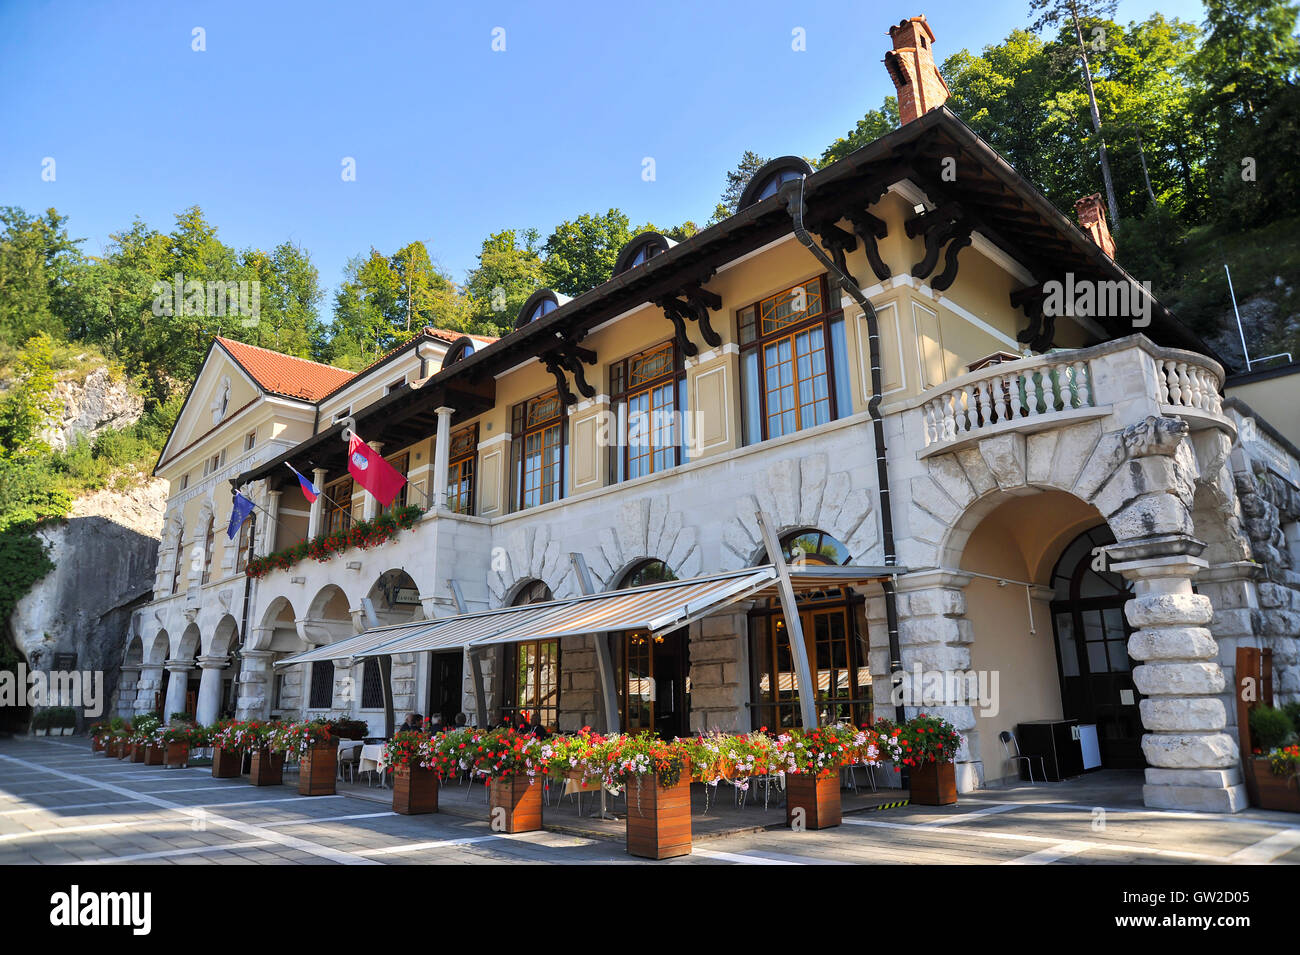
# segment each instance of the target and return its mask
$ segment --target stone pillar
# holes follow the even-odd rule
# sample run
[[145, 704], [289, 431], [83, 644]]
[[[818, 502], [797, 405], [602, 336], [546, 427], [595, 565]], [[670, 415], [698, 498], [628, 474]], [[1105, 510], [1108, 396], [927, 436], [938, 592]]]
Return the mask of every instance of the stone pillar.
[[141, 667], [124, 665], [120, 669], [121, 674], [118, 685], [117, 714], [124, 719], [128, 720], [132, 719], [136, 711], [137, 691]]
[[[909, 718], [923, 711], [948, 720], [963, 738], [955, 764], [958, 791], [967, 792], [980, 788], [985, 781], [976, 726], [975, 708], [965, 699], [944, 699], [944, 693], [951, 687], [964, 685], [963, 680], [936, 679], [935, 674], [965, 673], [971, 669], [972, 624], [966, 617], [966, 588], [972, 576], [943, 569], [900, 576], [897, 586], [903, 698]], [[872, 674], [881, 678], [876, 690], [877, 708], [885, 708], [881, 715], [894, 719], [889, 672], [887, 631], [881, 625], [879, 646], [873, 629], [871, 645]], [[882, 597], [879, 612], [884, 615]]]
[[318, 536], [323, 532], [323, 525], [325, 498], [324, 494], [326, 470], [321, 468], [317, 468], [313, 470], [313, 483], [321, 492], [310, 506], [309, 518], [308, 539]]
[[432, 484], [433, 492], [431, 499], [432, 506], [439, 510], [447, 510], [447, 495], [449, 460], [450, 426], [453, 409], [446, 407], [440, 407], [435, 410], [438, 418], [437, 433], [435, 444], [434, 471]]
[[[1207, 564], [1189, 553], [1167, 554], [1172, 545], [1158, 548], [1140, 542], [1109, 547], [1113, 569], [1134, 583], [1135, 597], [1124, 606], [1129, 623], [1136, 628], [1129, 641], [1129, 655], [1142, 663], [1133, 670], [1134, 683], [1144, 697], [1139, 708], [1146, 732], [1141, 743], [1148, 765], [1143, 793], [1147, 807], [1230, 812], [1246, 809], [1247, 799], [1240, 772], [1238, 745], [1227, 732], [1227, 710], [1221, 697], [1227, 685], [1218, 659], [1219, 649], [1207, 625], [1215, 615], [1209, 596], [1193, 593], [1193, 578]], [[1184, 550], [1199, 550], [1198, 542], [1184, 541]], [[1153, 549], [1166, 551], [1163, 555], [1150, 555]]]
[[264, 554], [272, 553], [279, 548], [278, 532], [279, 528], [277, 522], [281, 491], [268, 491], [263, 524], [265, 528], [264, 535], [265, 547]]
[[240, 720], [265, 719], [269, 715], [270, 705], [270, 687], [273, 680], [273, 671], [272, 662], [274, 655], [273, 651], [245, 649], [240, 652], [240, 670], [238, 678], [238, 698], [236, 718]]
[[162, 686], [163, 664], [142, 664], [136, 686], [136, 697], [134, 707], [134, 714], [143, 715], [154, 710], [154, 696]]
[[201, 725], [208, 725], [214, 723], [220, 715], [223, 679], [223, 672], [229, 664], [228, 657], [203, 656], [196, 659], [201, 671], [199, 692], [196, 707], [196, 721]]
[[1197, 592], [1209, 599], [1213, 609], [1213, 617], [1208, 627], [1218, 647], [1218, 661], [1224, 676], [1224, 690], [1219, 696], [1226, 713], [1225, 731], [1235, 740], [1239, 738], [1236, 722], [1235, 689], [1236, 684], [1235, 663], [1237, 648], [1243, 646], [1258, 647], [1260, 642], [1255, 630], [1259, 612], [1259, 601], [1256, 581], [1262, 569], [1252, 561], [1238, 561], [1202, 569], [1196, 577]]
[[[694, 733], [717, 731], [741, 733], [750, 731], [753, 716], [746, 704], [750, 701], [748, 614], [753, 602], [738, 602], [689, 625], [688, 632], [690, 668], [689, 673], [691, 697], [689, 719], [690, 730]], [[760, 725], [771, 717], [761, 716]]]
[[164, 721], [170, 721], [171, 714], [182, 712], [185, 708], [188, 683], [188, 674], [194, 665], [195, 660], [169, 660], [164, 665], [170, 676], [168, 682], [164, 711], [161, 715]]

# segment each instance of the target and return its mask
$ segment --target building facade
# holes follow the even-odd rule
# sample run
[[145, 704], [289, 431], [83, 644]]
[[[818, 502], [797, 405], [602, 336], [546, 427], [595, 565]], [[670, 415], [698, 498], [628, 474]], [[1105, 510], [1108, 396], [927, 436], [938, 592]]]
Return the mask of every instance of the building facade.
[[[899, 130], [818, 171], [789, 156], [757, 172], [734, 216], [680, 243], [647, 232], [624, 249], [612, 280], [573, 300], [539, 289], [499, 342], [427, 331], [357, 375], [218, 339], [157, 468], [173, 487], [153, 603], [136, 617], [129, 639], [120, 710], [252, 716], [353, 714], [382, 734], [397, 713], [495, 719], [522, 711], [556, 729], [609, 728], [602, 697], [611, 672], [620, 728], [672, 734], [793, 726], [803, 719], [787, 631], [801, 631], [822, 721], [894, 716], [898, 705], [945, 714], [964, 735], [958, 782], [967, 791], [1014, 773], [999, 735], [1031, 720], [1071, 718], [1097, 727], [1104, 766], [1143, 768], [1148, 805], [1230, 811], [1244, 807], [1231, 686], [1237, 645], [1272, 646], [1282, 702], [1300, 696], [1300, 454], [1282, 432], [1224, 390], [1225, 368], [1121, 267], [1096, 197], [1081, 199], [1076, 226], [946, 108], [924, 17], [891, 28], [890, 73], [908, 107]], [[387, 627], [740, 570], [770, 561], [762, 525], [773, 528], [787, 561], [873, 569], [872, 582], [802, 593], [796, 617], [767, 596], [731, 602], [671, 633], [632, 630], [276, 666], [294, 655]], [[385, 530], [380, 505], [348, 477], [346, 437], [355, 432], [409, 478]], [[233, 543], [224, 537], [234, 487], [260, 506]], [[324, 491], [309, 505], [288, 465]]]

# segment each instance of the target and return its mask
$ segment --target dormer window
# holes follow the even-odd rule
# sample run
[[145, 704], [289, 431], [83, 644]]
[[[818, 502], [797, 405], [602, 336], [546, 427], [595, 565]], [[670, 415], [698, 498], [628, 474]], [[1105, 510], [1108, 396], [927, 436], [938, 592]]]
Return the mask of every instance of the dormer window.
[[676, 244], [674, 241], [654, 231], [647, 231], [638, 235], [626, 244], [620, 252], [615, 264], [614, 273], [616, 275], [642, 265], [651, 259], [663, 253]]
[[516, 329], [521, 328], [538, 320], [549, 314], [571, 299], [549, 289], [541, 289], [531, 295], [519, 312], [515, 325]]
[[777, 194], [784, 183], [808, 176], [812, 173], [811, 166], [800, 157], [788, 156], [773, 160], [762, 167], [756, 172], [743, 192], [738, 204], [738, 211]]
[[463, 336], [452, 343], [442, 358], [441, 369], [445, 369], [469, 355], [474, 353], [475, 345], [474, 340], [467, 336]]

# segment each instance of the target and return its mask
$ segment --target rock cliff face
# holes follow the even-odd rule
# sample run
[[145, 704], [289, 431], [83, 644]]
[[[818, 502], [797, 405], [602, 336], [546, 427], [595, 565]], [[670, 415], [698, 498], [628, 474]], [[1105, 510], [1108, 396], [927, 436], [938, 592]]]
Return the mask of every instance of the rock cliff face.
[[56, 450], [65, 450], [79, 435], [91, 440], [103, 431], [122, 428], [138, 420], [143, 410], [143, 399], [129, 391], [125, 380], [114, 380], [107, 368], [99, 368], [90, 373], [84, 380], [66, 379], [58, 381], [55, 386], [55, 393], [61, 402], [63, 410], [59, 418], [41, 434], [44, 441]]
[[55, 566], [17, 605], [9, 620], [10, 634], [32, 670], [55, 670], [57, 655], [75, 654], [75, 670], [103, 672], [104, 712], [112, 712], [132, 610], [149, 599], [154, 581], [158, 540], [101, 516], [76, 517], [40, 532]]

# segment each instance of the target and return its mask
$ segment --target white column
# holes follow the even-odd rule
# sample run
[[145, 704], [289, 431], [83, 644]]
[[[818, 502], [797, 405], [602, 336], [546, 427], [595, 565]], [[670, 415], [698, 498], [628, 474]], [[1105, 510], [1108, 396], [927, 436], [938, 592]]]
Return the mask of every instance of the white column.
[[277, 518], [281, 492], [277, 491], [268, 491], [267, 496], [267, 502], [265, 506], [266, 513], [264, 517], [264, 533], [265, 549], [263, 553], [268, 554], [276, 551], [278, 542], [277, 538], [278, 530]]
[[438, 510], [447, 510], [447, 497], [450, 435], [450, 421], [455, 409], [440, 407], [435, 409], [438, 419], [435, 447], [432, 504]]
[[201, 670], [200, 687], [196, 707], [196, 721], [201, 725], [208, 725], [215, 722], [220, 714], [223, 678], [223, 671], [228, 665], [228, 657], [199, 657], [197, 663]]
[[[238, 679], [237, 720], [266, 719], [270, 711], [270, 686], [274, 678], [272, 660], [274, 653], [268, 650], [243, 649], [240, 653], [241, 667]], [[269, 641], [269, 635], [259, 634], [258, 639]]]
[[326, 469], [317, 468], [312, 471], [314, 485], [322, 492], [310, 506], [308, 540], [322, 534], [325, 499], [324, 494]]
[[170, 721], [172, 713], [178, 713], [184, 711], [188, 684], [188, 673], [194, 664], [194, 660], [182, 660], [178, 661], [168, 661], [164, 666], [170, 674], [164, 708], [164, 712], [160, 714], [164, 721]]

